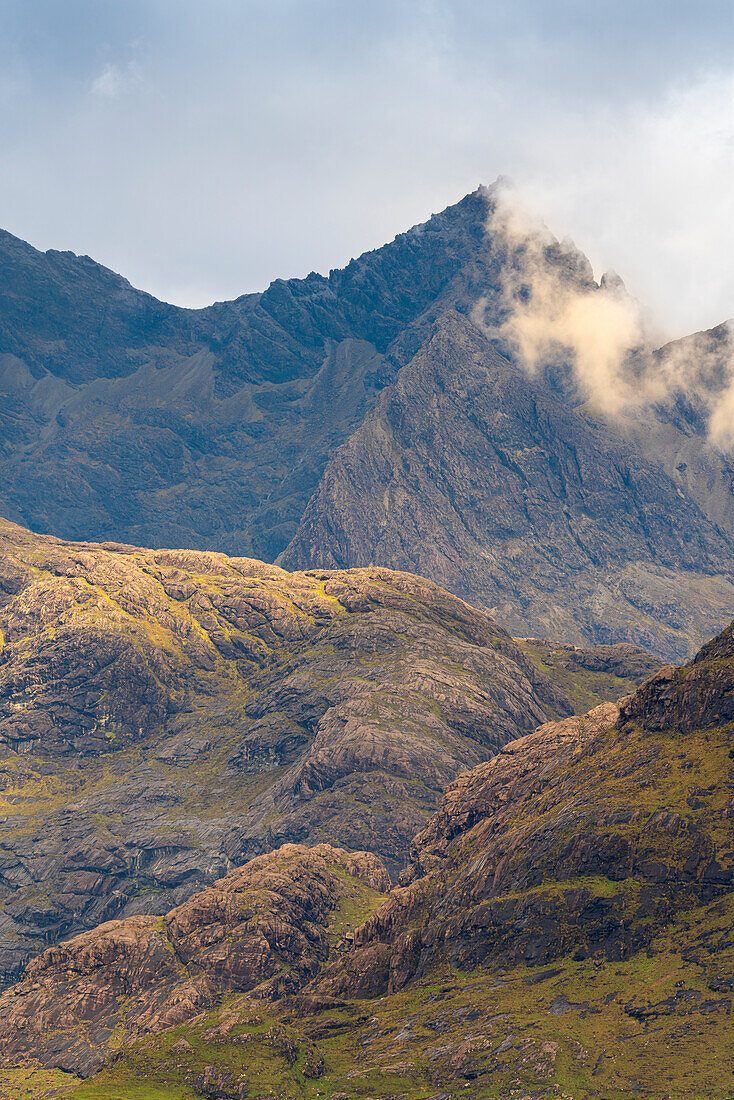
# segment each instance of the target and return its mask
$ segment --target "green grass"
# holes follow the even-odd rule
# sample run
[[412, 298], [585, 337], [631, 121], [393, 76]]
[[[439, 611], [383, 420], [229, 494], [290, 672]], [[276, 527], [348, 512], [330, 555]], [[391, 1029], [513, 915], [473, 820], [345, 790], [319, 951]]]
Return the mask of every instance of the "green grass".
[[[43, 1097], [68, 1096], [77, 1079], [71, 1075], [58, 1070], [48, 1070], [32, 1065], [27, 1065], [23, 1067], [0, 1069], [0, 1100], [39, 1100]], [[120, 1100], [128, 1100], [125, 1096]]]
[[576, 714], [583, 714], [604, 702], [615, 702], [620, 698], [636, 690], [636, 684], [633, 680], [618, 677], [612, 674], [581, 669], [570, 670], [560, 667], [548, 659], [553, 647], [531, 645], [519, 639], [518, 644], [529, 659], [569, 698]]
[[385, 896], [349, 874], [337, 865], [330, 869], [344, 884], [344, 892], [337, 907], [331, 915], [328, 932], [330, 942], [335, 943], [347, 933], [360, 925], [384, 902]]
[[[734, 893], [678, 916], [647, 950], [624, 961], [564, 957], [543, 968], [477, 969], [459, 971], [444, 964], [402, 992], [304, 1018], [297, 1010], [232, 996], [202, 1021], [132, 1045], [117, 1063], [67, 1093], [71, 1100], [193, 1100], [195, 1079], [208, 1065], [225, 1074], [246, 1077], [251, 1099], [314, 1100], [344, 1093], [352, 1100], [372, 1098], [424, 1100], [437, 1092], [495, 1100], [529, 1093], [580, 1100], [594, 1096], [612, 1100], [641, 1096], [654, 1100], [729, 1100], [734, 1093], [734, 1065], [731, 1058], [732, 1023], [725, 1004], [731, 995], [711, 988], [725, 976], [734, 981]], [[292, 1065], [267, 1034], [276, 1023], [299, 1049]], [[660, 1004], [679, 993], [679, 1005], [646, 1022], [631, 1013]], [[304, 1073], [307, 1050], [317, 1049], [326, 1066], [322, 1077], [310, 1080]], [[718, 944], [708, 967], [693, 960], [692, 954], [702, 941]], [[227, 1036], [212, 1036], [211, 1028], [235, 1016], [238, 1022]], [[184, 1036], [192, 1048], [176, 1055], [171, 1048]], [[38, 1086], [52, 1088], [65, 1074], [38, 1080]], [[717, 1001], [719, 1011], [699, 1012], [697, 1005]], [[0, 1092], [0, 1097], [29, 1098], [33, 1093]], [[329, 1034], [327, 1021], [339, 1029]]]

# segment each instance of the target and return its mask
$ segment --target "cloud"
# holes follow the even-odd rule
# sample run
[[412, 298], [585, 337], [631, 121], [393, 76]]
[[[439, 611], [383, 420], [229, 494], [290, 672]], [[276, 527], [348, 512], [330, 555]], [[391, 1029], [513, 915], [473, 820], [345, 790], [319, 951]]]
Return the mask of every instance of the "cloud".
[[723, 393], [718, 404], [714, 409], [709, 422], [709, 432], [712, 442], [722, 450], [734, 450], [734, 377], [730, 384]]
[[491, 329], [493, 335], [509, 347], [515, 358], [531, 373], [553, 362], [571, 362], [582, 396], [605, 414], [614, 414], [636, 402], [640, 387], [630, 362], [630, 355], [651, 343], [642, 310], [615, 276], [606, 276], [598, 286], [588, 261], [570, 241], [558, 242], [543, 223], [533, 218], [513, 191], [504, 186], [496, 189], [487, 228], [492, 246], [501, 252], [503, 319]]
[[734, 445], [734, 341], [727, 326], [695, 335], [658, 349], [659, 333], [617, 276], [609, 272], [597, 283], [586, 257], [568, 240], [559, 243], [544, 224], [531, 215], [518, 194], [506, 185], [493, 188], [488, 225], [489, 246], [500, 254], [502, 287], [499, 316], [494, 302], [488, 315], [486, 301], [479, 302], [475, 316], [493, 338], [499, 340], [528, 372], [535, 374], [553, 364], [569, 364], [581, 395], [599, 413], [609, 418], [641, 407], [671, 403], [684, 396], [699, 404], [707, 421], [710, 441], [724, 450]]
[[92, 95], [104, 99], [116, 100], [123, 96], [144, 86], [145, 82], [143, 75], [139, 67], [134, 61], [130, 61], [126, 66], [122, 67], [109, 62], [92, 82], [90, 88]]
[[625, 281], [675, 336], [715, 325], [734, 314], [734, 220], [731, 215], [731, 181], [734, 177], [734, 72], [731, 67], [680, 71], [658, 95], [626, 102], [615, 95], [592, 111], [552, 119], [545, 131], [534, 134], [535, 144], [513, 170], [527, 197], [552, 225], [561, 226], [585, 248], [596, 267], [612, 265], [624, 274]]

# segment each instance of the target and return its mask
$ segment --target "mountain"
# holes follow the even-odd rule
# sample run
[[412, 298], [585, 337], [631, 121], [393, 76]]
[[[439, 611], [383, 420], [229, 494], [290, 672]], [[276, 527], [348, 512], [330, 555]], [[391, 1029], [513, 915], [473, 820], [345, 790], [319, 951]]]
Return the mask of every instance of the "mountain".
[[[301, 989], [334, 952], [334, 941], [349, 920], [367, 915], [382, 901], [391, 881], [380, 859], [365, 852], [351, 853], [323, 844], [312, 847], [285, 845], [272, 855], [259, 856], [163, 917], [140, 916], [107, 923], [49, 951], [31, 963], [25, 975], [25, 989], [14, 994], [15, 1011], [5, 1015], [0, 1034], [15, 1031], [25, 1056], [87, 1075], [102, 1065], [114, 1045], [121, 1018], [121, 1000], [126, 1028], [142, 1035], [163, 1031], [210, 1007], [222, 990], [253, 991], [256, 997], [268, 999]], [[72, 1016], [89, 1024], [75, 1034], [60, 1032]], [[59, 970], [73, 975], [61, 996], [58, 981]], [[311, 1049], [314, 1065], [324, 1067], [316, 1048]], [[94, 1014], [88, 1014], [83, 1001], [94, 1002]]]
[[[64, 936], [114, 917], [165, 912], [246, 859], [289, 842], [335, 844], [378, 853], [395, 876], [406, 865], [411, 837], [435, 809], [448, 782], [552, 715], [570, 714], [573, 708], [549, 663], [543, 672], [493, 619], [423, 579], [378, 568], [289, 574], [274, 565], [212, 553], [70, 543], [2, 523], [0, 531], [0, 972], [7, 983], [32, 955]], [[601, 692], [629, 689], [634, 677], [610, 685], [602, 671], [594, 680]]]
[[[245, 554], [297, 568], [378, 564], [421, 572], [489, 610], [514, 634], [551, 636], [578, 645], [630, 642], [682, 661], [734, 613], [734, 483], [731, 463], [707, 440], [705, 411], [682, 399], [639, 418], [604, 420], [591, 411], [569, 381], [569, 370], [549, 366], [530, 378], [497, 334], [507, 314], [506, 281], [523, 277], [517, 254], [488, 222], [499, 201], [497, 188], [481, 188], [430, 220], [327, 276], [275, 281], [266, 291], [198, 310], [183, 310], [157, 301], [86, 257], [37, 251], [8, 234], [0, 234], [0, 515], [55, 536]], [[599, 291], [587, 260], [573, 247], [547, 239], [543, 259], [563, 285], [591, 294]], [[694, 354], [709, 354], [699, 338]], [[473, 323], [481, 301], [482, 328]]]
[[[332, 1096], [567, 1097], [643, 1095], [659, 1100], [692, 1096], [724, 1100], [734, 1089], [730, 1052], [734, 953], [734, 866], [733, 821], [734, 623], [682, 668], [666, 667], [618, 704], [604, 703], [588, 714], [546, 723], [456, 779], [428, 824], [414, 837], [406, 882], [381, 901], [387, 878], [376, 857], [322, 846], [312, 851], [292, 845], [250, 863], [164, 917], [114, 922], [43, 953], [19, 984], [0, 997], [0, 1025], [6, 1081], [17, 1071], [30, 1073], [38, 1097], [66, 1084], [72, 1097], [139, 1096], [141, 1080], [151, 1096], [241, 1098]], [[104, 1059], [97, 1075], [77, 1087], [57, 1067], [85, 1075]], [[39, 1061], [19, 1070], [28, 1053]]]
[[641, 644], [685, 654], [692, 638], [719, 627], [722, 609], [732, 607], [731, 544], [660, 468], [640, 461], [628, 445], [603, 433], [501, 356], [471, 320], [451, 310], [436, 320], [429, 340], [385, 391], [361, 427], [332, 457], [295, 537], [281, 559], [287, 567], [362, 565], [372, 560], [434, 577], [468, 601], [487, 607], [516, 634], [530, 622], [548, 637], [609, 642], [628, 636]]
[[183, 310], [157, 301], [86, 257], [56, 252], [41, 253], [6, 233], [0, 235], [0, 375], [3, 390], [0, 513], [31, 527], [72, 538], [110, 538], [147, 544], [243, 552], [273, 560], [289, 541], [333, 447], [345, 439], [396, 369], [384, 355], [391, 342], [453, 284], [481, 245], [486, 202], [478, 192], [425, 225], [325, 278], [314, 273], [304, 280], [276, 280], [266, 291], [201, 310]]

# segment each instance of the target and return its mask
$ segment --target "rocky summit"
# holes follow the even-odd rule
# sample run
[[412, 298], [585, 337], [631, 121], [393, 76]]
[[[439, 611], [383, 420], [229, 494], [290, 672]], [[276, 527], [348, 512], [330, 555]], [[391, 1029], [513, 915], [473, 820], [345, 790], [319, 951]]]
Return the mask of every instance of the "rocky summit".
[[[448, 782], [540, 723], [575, 709], [550, 664], [542, 669], [488, 616], [421, 578], [377, 568], [288, 574], [278, 567], [212, 553], [68, 543], [3, 523], [0, 531], [0, 968], [7, 983], [31, 955], [65, 935], [123, 915], [163, 913], [238, 864], [287, 842], [333, 844], [380, 854], [394, 876], [406, 865], [411, 838], [435, 809]], [[615, 680], [611, 698], [633, 684]], [[610, 690], [602, 672], [598, 690]]]
[[733, 817], [734, 626], [682, 668], [666, 667], [617, 704], [603, 703], [585, 715], [553, 720], [509, 744], [450, 784], [437, 811], [413, 839], [410, 867], [385, 899], [388, 877], [375, 855], [290, 845], [253, 861], [162, 917], [118, 920], [45, 952], [0, 1000], [5, 1082], [43, 1097], [65, 1087], [72, 1098], [140, 1096], [178, 1098], [348, 1097], [519, 1097], [579, 1100], [602, 1096], [727, 1098], [734, 1089], [730, 1052], [734, 954], [734, 872]]
[[[586, 637], [605, 644], [627, 638], [666, 652], [686, 655], [692, 636], [701, 639], [720, 626], [721, 607], [732, 606], [728, 540], [679, 490], [661, 469], [640, 463], [627, 445], [611, 439], [501, 356], [473, 323], [456, 311], [438, 318], [425, 345], [384, 392], [363, 425], [333, 457], [282, 562], [289, 566], [361, 564], [374, 560], [431, 576], [469, 601], [488, 607], [516, 634], [538, 626], [543, 635], [577, 642]], [[724, 563], [707, 574], [701, 564]]]
[[[112, 921], [48, 950], [30, 964], [22, 981], [12, 989], [0, 1025], [5, 1064], [14, 1065], [20, 1057], [33, 1058], [86, 1074], [99, 1067], [118, 1045], [121, 1023], [127, 1039], [164, 1032], [212, 1007], [224, 992], [249, 992], [256, 999], [272, 1000], [279, 994], [300, 990], [345, 940], [339, 935], [346, 924], [378, 905], [390, 881], [383, 864], [375, 856], [319, 845], [309, 848], [286, 844], [273, 855], [257, 857], [161, 918], [151, 916]], [[314, 1051], [314, 1065], [324, 1064]]]
[[[512, 633], [555, 638], [578, 646], [627, 642], [651, 648], [666, 659], [683, 661], [734, 614], [734, 465], [708, 438], [706, 408], [682, 393], [636, 415], [603, 420], [569, 379], [568, 364], [542, 363], [532, 379], [500, 334], [507, 317], [507, 282], [523, 283], [522, 263], [493, 220], [501, 191], [484, 187], [380, 248], [327, 275], [275, 281], [265, 291], [196, 311], [158, 302], [85, 256], [36, 250], [5, 232], [0, 238], [0, 513], [23, 525], [58, 536], [247, 554], [294, 569], [379, 565], [419, 572], [489, 611]], [[601, 291], [583, 254], [543, 237], [543, 262], [560, 284], [592, 295]], [[728, 329], [723, 326], [657, 354], [704, 360], [727, 353]]]

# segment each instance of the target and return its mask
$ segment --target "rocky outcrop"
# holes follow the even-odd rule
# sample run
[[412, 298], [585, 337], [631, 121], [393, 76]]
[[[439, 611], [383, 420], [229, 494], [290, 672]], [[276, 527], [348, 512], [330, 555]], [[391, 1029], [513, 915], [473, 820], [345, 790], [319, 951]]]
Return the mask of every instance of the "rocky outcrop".
[[421, 579], [380, 569], [291, 574], [263, 563], [208, 553], [66, 543], [4, 524], [0, 533], [0, 968], [8, 980], [30, 955], [62, 937], [116, 916], [164, 912], [250, 857], [289, 842], [333, 842], [382, 854], [395, 874], [405, 865], [411, 838], [433, 812], [447, 783], [553, 713], [569, 713], [569, 702], [492, 619]]
[[628, 642], [683, 660], [734, 613], [733, 545], [661, 469], [642, 461], [634, 449], [547, 391], [542, 383], [510, 364], [468, 318], [453, 310], [439, 315], [424, 344], [383, 393], [364, 423], [332, 457], [282, 562], [287, 567], [360, 565], [373, 561], [430, 576], [471, 602], [489, 608], [514, 634], [538, 633], [578, 644]]
[[409, 885], [399, 890], [357, 930], [352, 956], [320, 978], [323, 990], [335, 995], [370, 996], [398, 989], [446, 961], [461, 968], [484, 965], [546, 965], [561, 957], [627, 959], [645, 946], [680, 913], [734, 890], [734, 867], [730, 697], [734, 664], [731, 627], [682, 670], [663, 669], [621, 707], [606, 703], [584, 716], [551, 723], [506, 746], [496, 757], [459, 777], [446, 792], [441, 808], [414, 840]]
[[683, 668], [667, 667], [647, 682], [641, 690], [622, 705], [623, 721], [643, 722], [647, 728], [656, 730], [675, 729], [688, 733], [696, 729], [718, 726], [734, 721], [734, 625], [702, 648], [691, 663]]
[[331, 955], [330, 933], [345, 903], [353, 913], [370, 909], [390, 885], [385, 866], [374, 855], [319, 845], [310, 849], [289, 844], [272, 855], [258, 857], [161, 918], [141, 916], [112, 921], [44, 952], [30, 964], [22, 981], [0, 999], [0, 1040], [3, 1065], [13, 1065], [30, 1056], [48, 1066], [88, 1075], [125, 1041], [160, 1032], [194, 1018], [228, 992], [246, 992], [265, 1000], [299, 990]]

